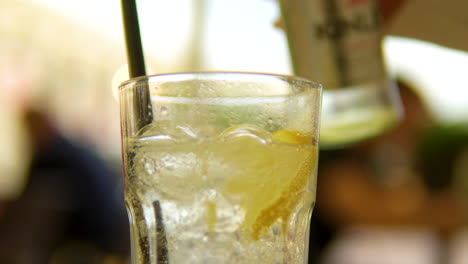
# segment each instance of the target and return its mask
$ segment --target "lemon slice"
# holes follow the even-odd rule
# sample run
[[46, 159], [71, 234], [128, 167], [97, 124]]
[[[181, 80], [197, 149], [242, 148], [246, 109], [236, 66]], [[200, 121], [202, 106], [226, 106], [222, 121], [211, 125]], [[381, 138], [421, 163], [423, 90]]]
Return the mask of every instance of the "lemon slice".
[[289, 184], [283, 191], [278, 199], [274, 201], [271, 205], [261, 211], [254, 223], [252, 229], [252, 235], [253, 239], [258, 240], [259, 236], [279, 219], [281, 219], [283, 224], [283, 234], [287, 233], [286, 232], [287, 223], [291, 215], [295, 210], [299, 203], [303, 200], [303, 196], [307, 194], [305, 191], [312, 173], [316, 165], [317, 157], [316, 153], [317, 151], [312, 148], [309, 154], [300, 167], [295, 176]]
[[[282, 231], [286, 231], [289, 218], [295, 213], [298, 207], [312, 201], [309, 189], [312, 173], [316, 166], [317, 148], [312, 145], [312, 138], [299, 131], [289, 130], [280, 130], [270, 134], [266, 131], [250, 126], [242, 125], [229, 129], [222, 133], [216, 142], [209, 146], [210, 155], [216, 158], [216, 162], [206, 168], [210, 175], [223, 175], [221, 192], [229, 203], [238, 205], [244, 216], [239, 228], [245, 232], [253, 240], [257, 240], [264, 234], [269, 231], [272, 225], [279, 223], [284, 226]], [[206, 220], [210, 231], [214, 230], [217, 222], [216, 213], [221, 209], [209, 201], [206, 205]]]
[[[279, 219], [281, 219], [283, 224], [283, 233], [286, 233], [286, 229], [288, 220], [298, 204], [300, 203], [305, 193], [304, 190], [307, 185], [313, 169], [316, 163], [317, 155], [317, 149], [311, 148], [310, 152], [301, 165], [293, 179], [281, 194], [279, 198], [273, 202], [270, 206], [262, 210], [256, 219], [252, 227], [252, 237], [256, 240], [258, 240], [259, 236], [274, 224]], [[272, 138], [277, 141], [285, 143], [296, 144], [311, 144], [311, 138], [299, 131], [291, 130], [280, 130], [272, 133]]]
[[272, 133], [272, 138], [277, 141], [285, 143], [298, 144], [310, 144], [311, 142], [311, 137], [307, 136], [303, 133], [299, 131], [293, 130], [279, 130]]

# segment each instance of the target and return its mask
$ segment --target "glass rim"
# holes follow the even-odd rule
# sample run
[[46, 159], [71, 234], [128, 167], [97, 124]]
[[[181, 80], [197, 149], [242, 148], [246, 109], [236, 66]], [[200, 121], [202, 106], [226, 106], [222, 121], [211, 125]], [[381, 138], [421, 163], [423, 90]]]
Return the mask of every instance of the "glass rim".
[[151, 83], [156, 81], [161, 82], [173, 82], [195, 80], [209, 80], [216, 81], [214, 80], [226, 81], [230, 80], [237, 81], [253, 81], [260, 77], [261, 78], [256, 80], [272, 80], [281, 81], [292, 84], [301, 84], [303, 87], [307, 86], [307, 89], [302, 88], [301, 91], [291, 93], [291, 95], [302, 93], [306, 90], [316, 90], [320, 92], [323, 90], [323, 85], [319, 82], [298, 76], [292, 75], [272, 73], [258, 72], [228, 71], [202, 71], [198, 72], [181, 72], [165, 73], [148, 75], [132, 78], [121, 83], [118, 87], [119, 91], [125, 87], [142, 82], [147, 82]]

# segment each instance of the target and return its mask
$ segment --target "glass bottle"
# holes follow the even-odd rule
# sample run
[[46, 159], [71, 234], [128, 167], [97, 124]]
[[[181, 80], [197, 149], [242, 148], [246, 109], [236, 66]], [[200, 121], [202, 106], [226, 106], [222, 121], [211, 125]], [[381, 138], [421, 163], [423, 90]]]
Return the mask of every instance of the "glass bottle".
[[398, 121], [402, 113], [398, 94], [395, 84], [387, 73], [382, 50], [382, 33], [377, 3], [373, 0], [280, 0], [283, 23], [287, 36], [293, 68], [296, 75], [319, 81], [324, 85], [323, 103], [321, 125], [321, 147], [328, 148], [335, 148], [366, 139], [380, 134], [387, 130]]

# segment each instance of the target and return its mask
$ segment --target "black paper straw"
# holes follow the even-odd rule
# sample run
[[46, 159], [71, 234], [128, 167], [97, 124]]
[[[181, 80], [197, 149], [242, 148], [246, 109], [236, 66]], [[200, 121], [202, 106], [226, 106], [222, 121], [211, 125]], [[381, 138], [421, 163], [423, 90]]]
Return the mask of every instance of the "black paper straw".
[[168, 243], [164, 226], [163, 219], [162, 211], [160, 203], [157, 199], [156, 201], [153, 202], [153, 207], [155, 212], [156, 226], [157, 247], [156, 254], [157, 260], [157, 264], [168, 264], [169, 262]]
[[123, 19], [124, 30], [127, 52], [127, 57], [129, 70], [129, 74], [131, 78], [145, 76], [146, 74], [145, 64], [140, 32], [136, 4], [135, 0], [122, 0], [121, 3]]
[[[146, 75], [145, 65], [141, 39], [138, 18], [137, 9], [135, 0], [121, 0], [122, 7], [123, 21], [127, 52], [129, 76], [132, 78], [144, 76]], [[134, 100], [133, 104], [134, 108], [134, 113], [136, 121], [135, 128], [139, 130], [147, 125], [151, 124], [153, 121], [152, 104], [147, 81], [140, 81], [135, 84], [134, 91]]]

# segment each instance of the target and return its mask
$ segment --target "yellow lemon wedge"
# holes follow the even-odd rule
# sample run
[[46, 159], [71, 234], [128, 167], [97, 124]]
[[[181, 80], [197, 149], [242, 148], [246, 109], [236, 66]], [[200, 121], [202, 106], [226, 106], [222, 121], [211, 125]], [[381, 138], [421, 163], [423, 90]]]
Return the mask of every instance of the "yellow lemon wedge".
[[290, 215], [294, 212], [297, 206], [303, 199], [303, 195], [306, 195], [305, 190], [310, 178], [316, 163], [316, 156], [315, 151], [311, 151], [300, 167], [295, 176], [289, 184], [283, 191], [280, 197], [269, 206], [261, 211], [253, 225], [252, 236], [256, 241], [261, 234], [271, 226], [276, 220], [281, 219], [283, 224], [283, 233], [285, 233]]
[[[283, 234], [287, 233], [287, 229], [290, 218], [299, 208], [310, 204], [313, 197], [309, 188], [316, 165], [317, 157], [317, 147], [312, 145], [312, 138], [299, 131], [289, 130], [280, 130], [269, 134], [265, 131], [258, 131], [248, 126], [241, 126], [222, 134], [219, 141], [210, 147], [213, 156], [217, 157], [217, 164], [229, 169], [228, 174], [223, 180], [222, 194], [231, 204], [237, 204], [244, 214], [243, 220], [239, 227], [253, 240], [257, 240], [269, 231], [273, 225], [280, 224], [283, 230]], [[206, 214], [209, 230], [213, 230], [216, 223], [216, 208], [214, 204], [207, 203], [206, 208]], [[266, 143], [253, 137], [254, 134], [263, 138], [271, 138], [272, 142]], [[213, 173], [216, 168], [211, 166]], [[225, 173], [224, 171], [216, 170], [220, 173]]]
[[293, 130], [279, 130], [272, 133], [272, 138], [277, 141], [285, 143], [298, 144], [310, 144], [312, 139], [310, 137], [299, 131]]

